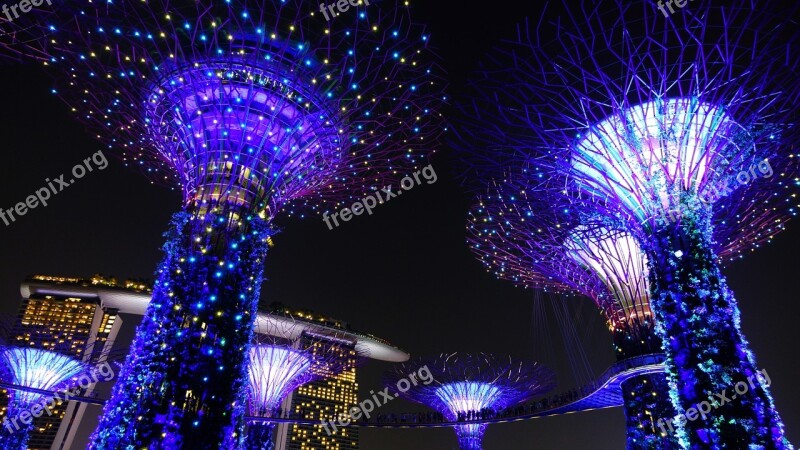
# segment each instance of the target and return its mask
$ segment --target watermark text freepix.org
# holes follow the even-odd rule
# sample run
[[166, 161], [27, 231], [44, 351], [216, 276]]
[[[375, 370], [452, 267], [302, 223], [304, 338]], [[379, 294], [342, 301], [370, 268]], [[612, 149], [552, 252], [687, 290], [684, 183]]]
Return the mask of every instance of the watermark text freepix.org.
[[51, 0], [22, 0], [17, 3], [11, 5], [10, 7], [4, 3], [1, 8], [3, 15], [10, 21], [20, 17], [20, 13], [17, 12], [18, 7], [23, 14], [31, 11], [33, 7], [40, 7], [45, 1], [48, 5], [52, 6]]
[[659, 0], [657, 3], [659, 10], [663, 13], [665, 17], [669, 17], [669, 14], [674, 14], [675, 10], [673, 7], [673, 1], [675, 6], [682, 9], [686, 6], [688, 2], [694, 0], [666, 0], [666, 8], [670, 10], [668, 15], [663, 0]]
[[756, 180], [759, 173], [763, 179], [773, 177], [774, 171], [768, 159], [764, 159], [750, 166], [749, 170], [742, 170], [734, 177], [727, 177], [715, 184], [710, 184], [704, 187], [698, 196], [700, 203], [693, 203], [685, 207], [678, 203], [677, 208], [664, 212], [662, 211], [661, 216], [655, 218], [657, 223], [661, 225], [670, 224], [679, 221], [684, 213], [700, 208], [700, 204], [711, 205], [721, 198], [727, 196], [737, 188], [736, 184], [732, 182], [735, 179], [738, 184], [744, 186]]
[[[337, 15], [348, 11], [351, 6], [356, 7], [362, 4], [362, 0], [337, 0], [330, 4], [326, 5], [325, 3], [320, 4], [320, 11], [325, 17], [326, 21], [330, 21], [331, 19], [336, 17]], [[369, 0], [363, 0], [363, 5], [369, 6]], [[335, 8], [338, 12], [338, 14], [334, 10]], [[330, 15], [329, 17], [328, 11], [330, 11]]]
[[30, 425], [35, 418], [40, 418], [46, 411], [49, 416], [53, 416], [53, 408], [62, 403], [68, 402], [71, 398], [79, 395], [81, 389], [86, 389], [93, 384], [102, 381], [111, 381], [115, 375], [113, 368], [107, 362], [103, 362], [88, 373], [81, 374], [75, 381], [79, 384], [71, 389], [63, 389], [56, 392], [54, 396], [49, 398], [43, 394], [40, 402], [30, 405], [29, 409], [18, 412], [14, 418], [6, 416], [2, 424], [10, 434], [20, 430], [24, 426]]
[[765, 368], [754, 375], [749, 376], [746, 382], [741, 380], [735, 384], [733, 389], [735, 393], [729, 394], [726, 388], [721, 393], [708, 394], [708, 401], [703, 401], [690, 408], [684, 412], [678, 414], [673, 418], [666, 419], [662, 418], [657, 421], [657, 424], [661, 430], [662, 435], [666, 436], [668, 427], [670, 433], [674, 433], [673, 423], [679, 426], [689, 421], [694, 421], [700, 418], [706, 421], [707, 415], [718, 408], [727, 404], [748, 393], [750, 389], [756, 389], [756, 383], [765, 388], [771, 386], [771, 381]]
[[18, 218], [27, 214], [29, 210], [36, 208], [40, 205], [46, 207], [51, 196], [59, 193], [72, 184], [78, 179], [82, 178], [89, 172], [94, 170], [92, 163], [100, 170], [104, 170], [108, 165], [108, 161], [102, 151], [98, 151], [88, 158], [84, 159], [82, 164], [75, 165], [72, 169], [71, 174], [73, 178], [65, 180], [66, 175], [63, 174], [51, 181], [49, 177], [45, 180], [46, 186], [36, 190], [35, 194], [28, 196], [24, 202], [17, 203], [14, 207], [6, 209], [0, 208], [0, 219], [8, 226]]
[[[394, 399], [399, 397], [399, 394], [391, 394], [388, 386], [381, 391], [376, 394], [374, 391], [370, 391], [372, 398], [363, 401], [346, 412], [341, 413], [333, 420], [326, 421], [323, 419], [321, 424], [328, 436], [330, 436], [337, 431], [337, 423], [339, 427], [347, 427], [347, 426], [363, 417], [368, 420], [371, 416], [370, 414], [375, 408], [383, 406]], [[425, 385], [431, 384], [434, 380], [428, 366], [424, 366], [415, 373], [411, 373], [405, 378], [398, 381], [396, 387], [399, 392], [404, 393], [421, 382]]]
[[[369, 216], [373, 214], [372, 209], [376, 207], [378, 204], [382, 204], [400, 195], [405, 191], [411, 190], [415, 186], [421, 184], [420, 174], [429, 185], [435, 183], [438, 179], [437, 175], [431, 164], [420, 170], [416, 171], [411, 175], [404, 177], [401, 181], [400, 186], [402, 190], [393, 191], [393, 186], [387, 186], [378, 191], [365, 197], [361, 200], [356, 202], [349, 208], [345, 208], [331, 215], [326, 211], [323, 215], [323, 220], [330, 230], [333, 230], [334, 226], [340, 226], [338, 218], [345, 222], [351, 220], [353, 216], [360, 216], [365, 210]], [[330, 224], [332, 218], [334, 225]]]

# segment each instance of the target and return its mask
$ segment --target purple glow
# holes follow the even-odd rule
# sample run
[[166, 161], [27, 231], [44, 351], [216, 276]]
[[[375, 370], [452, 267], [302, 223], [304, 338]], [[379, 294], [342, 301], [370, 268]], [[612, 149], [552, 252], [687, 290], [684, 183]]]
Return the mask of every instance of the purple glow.
[[[31, 348], [19, 348], [9, 347], [0, 351], [0, 362], [4, 367], [3, 371], [9, 373], [8, 383], [25, 387], [50, 391], [60, 387], [67, 381], [83, 372], [87, 368], [83, 363], [69, 356], [49, 351]], [[28, 391], [19, 391], [11, 390], [10, 395], [13, 400], [18, 401], [22, 406], [32, 405], [43, 399], [46, 395]]]
[[[215, 446], [230, 449], [242, 446], [248, 351], [272, 220], [278, 216], [318, 214], [344, 206], [424, 165], [446, 129], [439, 108], [446, 100], [436, 55], [429, 50], [426, 29], [411, 19], [408, 5], [388, 4], [338, 18], [335, 28], [326, 25], [300, 0], [262, 2], [197, 0], [178, 4], [167, 0], [141, 2], [67, 3], [46, 12], [35, 10], [15, 23], [0, 46], [36, 59], [44, 58], [57, 86], [52, 90], [110, 151], [117, 152], [124, 165], [138, 168], [152, 181], [183, 192], [183, 211], [175, 215], [154, 295], [91, 445], [97, 448], [146, 447], [156, 440], [169, 447]], [[203, 437], [192, 431], [203, 428]]]
[[[410, 373], [424, 367], [430, 371], [434, 381], [428, 384], [417, 384], [399, 395], [409, 400], [429, 406], [442, 414], [449, 421], [477, 420], [481, 414], [485, 417], [551, 390], [555, 385], [555, 375], [541, 364], [516, 361], [511, 358], [480, 353], [474, 354], [454, 354], [441, 354], [438, 358], [423, 359], [419, 358], [399, 365], [385, 377], [385, 385], [394, 387]], [[481, 441], [487, 425], [481, 422], [454, 426], [462, 450], [481, 450]]]
[[499, 388], [488, 383], [472, 382], [461, 382], [443, 385], [436, 389], [435, 393], [443, 403], [445, 403], [453, 413], [464, 413], [470, 411], [478, 411], [488, 408], [494, 407], [501, 399], [501, 392]]
[[608, 311], [610, 321], [615, 324], [626, 323], [632, 319], [649, 319], [652, 315], [649, 304], [649, 292], [647, 258], [636, 241], [630, 234], [623, 232], [613, 232], [605, 228], [593, 229], [579, 227], [571, 233], [564, 245], [571, 258], [597, 275], [614, 298], [615, 311]]
[[[659, 213], [661, 208], [669, 211], [682, 193], [698, 194], [711, 177], [710, 167], [719, 166], [720, 160], [730, 153], [731, 137], [739, 127], [720, 108], [701, 103], [695, 98], [655, 101], [627, 109], [592, 126], [587, 134], [582, 136], [574, 148], [572, 166], [575, 182], [588, 192], [602, 197], [618, 199], [641, 220]], [[653, 205], [652, 198], [658, 199]]]
[[251, 409], [255, 411], [265, 410], [269, 413], [275, 411], [286, 396], [298, 387], [310, 381], [315, 376], [309, 372], [312, 366], [312, 358], [301, 352], [285, 348], [263, 345], [254, 345], [250, 350], [250, 388], [252, 405]]

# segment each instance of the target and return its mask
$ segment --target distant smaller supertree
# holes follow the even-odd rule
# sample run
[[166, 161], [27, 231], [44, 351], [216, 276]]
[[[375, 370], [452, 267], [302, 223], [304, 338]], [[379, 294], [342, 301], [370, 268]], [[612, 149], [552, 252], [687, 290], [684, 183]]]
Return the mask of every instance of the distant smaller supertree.
[[[484, 353], [468, 354], [453, 353], [431, 358], [418, 358], [399, 365], [385, 376], [385, 385], [397, 386], [400, 380], [405, 379], [411, 370], [415, 371], [427, 366], [434, 380], [428, 384], [416, 384], [398, 395], [409, 400], [426, 405], [443, 414], [448, 421], [476, 420], [489, 418], [505, 409], [552, 390], [555, 386], [555, 374], [541, 364], [514, 360], [509, 356], [498, 356]], [[454, 426], [461, 450], [480, 450], [487, 423], [467, 423]]]
[[[11, 385], [32, 389], [51, 391], [68, 388], [73, 380], [90, 369], [87, 364], [73, 357], [46, 350], [13, 346], [2, 346], [0, 350], [0, 380]], [[42, 410], [42, 406], [36, 406], [46, 402], [46, 394], [33, 391], [9, 389], [9, 400], [6, 419], [0, 432], [0, 439], [5, 450], [25, 450], [34, 423], [29, 419], [27, 423], [17, 418], [24, 412], [29, 412], [35, 408]]]
[[8, 317], [0, 317], [0, 383], [8, 392], [8, 402], [4, 420], [0, 426], [0, 447], [4, 450], [26, 450], [33, 430], [37, 428], [37, 419], [45, 414], [58, 416], [63, 410], [59, 408], [63, 399], [84, 394], [91, 386], [100, 381], [110, 381], [114, 376], [114, 369], [109, 364], [122, 358], [127, 349], [112, 350], [114, 342], [107, 339], [91, 339], [87, 342], [75, 340], [47, 346], [41, 339], [39, 332], [42, 325], [25, 325]]
[[[335, 346], [325, 345], [322, 340], [329, 342], [337, 336], [316, 337], [303, 329], [302, 325], [281, 324], [271, 327], [258, 329], [250, 353], [249, 385], [250, 415], [267, 418], [280, 417], [280, 406], [287, 396], [302, 385], [336, 374], [345, 369], [346, 362], [340, 359]], [[272, 439], [275, 423], [266, 421], [250, 422], [248, 429], [246, 447], [250, 449], [263, 450], [270, 450], [274, 448]]]

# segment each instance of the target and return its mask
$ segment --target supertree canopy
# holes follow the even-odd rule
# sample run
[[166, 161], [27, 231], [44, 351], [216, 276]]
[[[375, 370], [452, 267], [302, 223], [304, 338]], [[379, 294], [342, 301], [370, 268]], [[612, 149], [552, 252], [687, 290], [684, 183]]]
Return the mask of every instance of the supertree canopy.
[[[52, 391], [68, 387], [71, 380], [87, 371], [89, 366], [82, 361], [73, 357], [47, 350], [14, 346], [1, 346], [0, 351], [0, 381], [25, 388]], [[29, 420], [27, 424], [20, 419], [20, 415], [43, 401], [48, 396], [40, 392], [10, 389], [6, 419], [0, 432], [0, 440], [3, 444], [3, 448], [9, 450], [26, 450], [30, 433], [33, 428], [33, 422]]]
[[[636, 240], [627, 232], [609, 229], [602, 223], [581, 222], [579, 217], [570, 217], [568, 208], [559, 208], [532, 193], [529, 197], [529, 178], [523, 171], [515, 175], [507, 174], [508, 181], [493, 186], [471, 210], [467, 233], [471, 248], [480, 261], [499, 278], [509, 280], [520, 286], [536, 288], [570, 294], [582, 294], [592, 299], [602, 311], [612, 334], [617, 359], [622, 360], [653, 353], [662, 353], [661, 340], [656, 334], [650, 304], [647, 259]], [[663, 433], [656, 422], [660, 419], [676, 417], [665, 374], [643, 374], [625, 381], [622, 386], [629, 449], [680, 449], [676, 434]]]
[[[508, 167], [522, 167], [532, 183], [528, 195], [543, 197], [581, 220], [572, 227], [600, 222], [608, 229], [624, 231], [637, 240], [647, 259], [651, 305], [665, 349], [673, 403], [680, 412], [706, 401], [709, 395], [756, 377], [756, 364], [739, 327], [739, 311], [719, 265], [772, 238], [795, 211], [797, 157], [793, 152], [798, 116], [798, 47], [797, 6], [760, 5], [740, 0], [714, 6], [708, 1], [696, 1], [666, 17], [655, 3], [612, 0], [584, 3], [580, 9], [565, 5], [557, 20], [545, 16], [535, 27], [520, 26], [517, 38], [493, 54], [483, 75], [474, 79], [476, 95], [463, 132], [476, 173], [488, 178], [502, 178]], [[767, 387], [756, 385], [750, 392], [699, 420], [678, 423], [677, 431], [682, 445], [688, 448], [789, 448]]]
[[444, 129], [438, 109], [444, 99], [440, 74], [423, 28], [409, 21], [408, 2], [361, 2], [327, 22], [316, 5], [298, 0], [259, 2], [246, 0], [178, 2], [158, 0], [145, 2], [74, 2], [39, 14], [29, 13], [13, 24], [20, 31], [5, 41], [8, 49], [40, 59], [57, 80], [54, 90], [109, 148], [119, 152], [125, 164], [141, 168], [151, 180], [181, 189], [184, 209], [173, 217], [152, 300], [91, 445], [97, 449], [161, 444], [164, 448], [215, 446], [234, 448], [242, 445], [249, 345], [273, 217], [336, 208], [379, 188], [423, 163]]
[[[288, 395], [302, 385], [336, 374], [346, 368], [346, 362], [341, 359], [335, 346], [325, 345], [312, 333], [302, 330], [296, 338], [286, 338], [295, 334], [289, 325], [259, 329], [254, 342], [250, 349], [249, 387], [250, 386], [249, 407], [251, 415], [267, 418], [280, 416], [280, 405]], [[247, 449], [271, 450], [274, 446], [273, 440], [274, 422], [263, 421], [249, 423], [246, 444]], [[335, 334], [324, 337], [326, 343], [338, 338]]]
[[[415, 383], [406, 390], [399, 389], [398, 395], [412, 401], [426, 405], [442, 414], [449, 421], [459, 421], [485, 418], [517, 404], [546, 393], [555, 387], [555, 376], [553, 372], [540, 364], [517, 361], [509, 357], [479, 353], [473, 354], [441, 354], [434, 358], [416, 358], [399, 365], [385, 376], [385, 384], [393, 389], [399, 387], [409, 374], [426, 367], [434, 380], [429, 383]], [[487, 424], [477, 422], [454, 426], [461, 450], [480, 450]]]

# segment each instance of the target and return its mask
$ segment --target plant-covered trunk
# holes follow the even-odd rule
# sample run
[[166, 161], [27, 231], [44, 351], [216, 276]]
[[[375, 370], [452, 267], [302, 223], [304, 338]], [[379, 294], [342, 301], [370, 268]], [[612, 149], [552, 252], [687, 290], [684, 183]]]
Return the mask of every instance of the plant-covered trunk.
[[460, 450], [482, 450], [482, 440], [485, 432], [486, 426], [485, 424], [471, 424], [467, 425], [459, 425], [455, 427], [458, 439]]
[[739, 309], [720, 269], [712, 249], [712, 228], [705, 212], [694, 215], [686, 215], [676, 222], [662, 225], [645, 244], [651, 267], [652, 308], [659, 324], [657, 330], [663, 339], [672, 401], [681, 419], [665, 421], [666, 432], [676, 431], [684, 448], [693, 449], [791, 449], [783, 434], [783, 427], [768, 390], [768, 378], [758, 372], [753, 355], [740, 330]]
[[243, 444], [248, 360], [270, 230], [266, 222], [242, 209], [230, 206], [227, 210], [210, 212], [192, 209], [175, 215], [164, 246], [164, 258], [158, 271], [152, 299], [132, 344], [130, 353], [95, 432], [90, 448], [100, 450], [126, 448], [172, 449], [241, 448]]
[[15, 406], [13, 400], [9, 398], [9, 403], [4, 420], [0, 424], [0, 444], [4, 450], [26, 450], [30, 435], [34, 427], [32, 420], [26, 425], [20, 418], [22, 412], [28, 409]]
[[668, 419], [675, 417], [675, 411], [670, 398], [666, 374], [662, 373], [641, 375], [627, 380], [621, 384], [623, 395], [627, 429], [627, 450], [681, 450], [676, 432], [671, 433], [659, 427], [659, 420]]
[[274, 444], [273, 433], [275, 428], [275, 424], [270, 422], [254, 422], [248, 426], [246, 443], [245, 447], [249, 450], [273, 450], [275, 446]]

